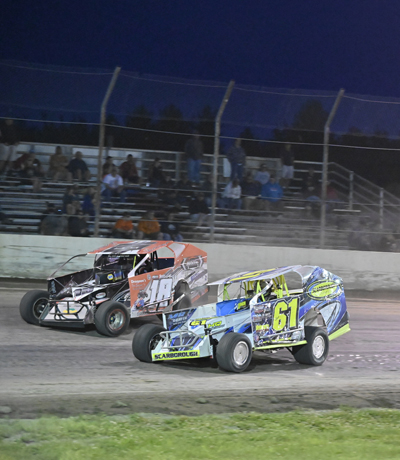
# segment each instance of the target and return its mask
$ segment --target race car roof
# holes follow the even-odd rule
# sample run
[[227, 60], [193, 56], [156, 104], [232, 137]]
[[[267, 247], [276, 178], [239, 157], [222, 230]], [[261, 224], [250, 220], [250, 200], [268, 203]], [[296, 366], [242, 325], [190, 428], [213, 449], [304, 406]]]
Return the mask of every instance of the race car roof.
[[170, 241], [146, 241], [139, 240], [130, 242], [124, 241], [117, 241], [95, 250], [88, 252], [88, 254], [123, 254], [127, 255], [132, 254], [145, 254], [150, 253], [156, 250], [167, 246], [174, 242]]
[[242, 272], [230, 276], [208, 284], [211, 285], [216, 285], [236, 283], [244, 281], [252, 281], [270, 279], [280, 276], [292, 271], [298, 273], [303, 279], [306, 274], [318, 267], [310, 266], [294, 265], [292, 266], [288, 266], [277, 268], [263, 270]]

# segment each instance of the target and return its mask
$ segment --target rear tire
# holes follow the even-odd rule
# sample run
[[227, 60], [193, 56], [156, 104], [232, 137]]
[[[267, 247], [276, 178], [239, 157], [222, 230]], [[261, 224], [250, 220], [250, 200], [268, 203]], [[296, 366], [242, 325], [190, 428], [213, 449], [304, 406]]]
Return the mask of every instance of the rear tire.
[[100, 334], [111, 337], [115, 337], [121, 335], [128, 328], [130, 320], [129, 313], [125, 305], [119, 302], [111, 301], [106, 301], [98, 307], [95, 313], [94, 321], [96, 329]]
[[132, 346], [132, 350], [135, 357], [139, 360], [143, 362], [152, 363], [152, 358], [151, 353], [155, 348], [161, 339], [159, 333], [166, 330], [163, 326], [152, 324], [147, 324], [140, 327], [133, 337]]
[[244, 334], [232, 332], [223, 336], [217, 346], [216, 353], [216, 359], [220, 368], [227, 371], [239, 373], [245, 371], [252, 359], [252, 346], [248, 337]]
[[37, 290], [33, 290], [26, 293], [21, 300], [19, 308], [20, 314], [23, 320], [30, 324], [39, 325], [39, 319], [44, 309], [48, 303], [49, 297], [49, 293], [46, 291]]
[[319, 327], [309, 326], [305, 326], [305, 333], [307, 344], [292, 348], [292, 353], [295, 359], [298, 363], [310, 365], [319, 366], [323, 364], [327, 357], [329, 352], [329, 340], [328, 335], [325, 329]]

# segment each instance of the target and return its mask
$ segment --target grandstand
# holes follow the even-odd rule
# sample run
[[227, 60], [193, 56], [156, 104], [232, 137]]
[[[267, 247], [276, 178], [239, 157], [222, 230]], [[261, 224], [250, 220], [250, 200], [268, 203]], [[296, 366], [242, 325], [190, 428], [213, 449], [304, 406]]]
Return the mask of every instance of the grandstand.
[[[302, 247], [318, 247], [320, 231], [320, 221], [318, 216], [309, 215], [307, 204], [300, 196], [300, 182], [302, 175], [310, 165], [314, 167], [317, 173], [321, 174], [322, 167], [320, 163], [312, 162], [296, 162], [296, 175], [288, 195], [284, 199], [283, 211], [256, 211], [216, 209], [214, 232], [214, 241], [224, 243], [239, 242], [243, 244]], [[376, 222], [380, 232], [397, 224], [394, 219], [400, 200], [386, 193], [384, 198], [379, 188], [335, 164], [330, 164], [330, 177], [340, 195], [340, 200], [330, 206], [325, 237], [325, 247], [332, 249], [349, 249], [348, 235], [350, 231], [357, 226], [361, 217]], [[121, 164], [130, 152], [136, 159], [142, 180], [141, 185], [133, 187], [134, 192], [125, 203], [115, 202], [103, 203], [101, 210], [100, 227], [100, 237], [108, 238], [114, 223], [124, 212], [128, 210], [135, 224], [148, 209], [154, 210], [158, 218], [165, 205], [161, 199], [162, 191], [146, 186], [146, 178], [149, 165], [157, 157], [161, 158], [165, 171], [176, 180], [186, 171], [182, 152], [110, 149], [105, 152], [105, 156], [110, 155], [117, 165]], [[31, 186], [21, 185], [17, 178], [3, 177], [0, 182], [2, 212], [7, 216], [0, 227], [0, 232], [25, 233], [37, 234], [42, 213], [46, 210], [46, 201], [61, 207], [62, 198], [70, 182], [53, 182], [45, 178], [41, 191], [33, 194]], [[210, 238], [210, 225], [197, 226], [189, 221], [187, 207], [183, 205], [177, 215], [184, 241], [193, 242], [208, 242]], [[63, 152], [71, 158], [77, 150], [81, 150], [92, 174], [92, 179], [88, 182], [78, 184], [80, 194], [90, 185], [96, 185], [98, 149], [94, 147], [63, 145]], [[247, 169], [256, 170], [260, 163], [266, 163], [269, 170], [279, 176], [279, 160], [275, 158], [270, 159], [249, 157], [247, 163]], [[55, 152], [55, 145], [51, 144], [34, 145], [36, 155], [47, 172], [50, 155]], [[218, 167], [218, 186], [221, 191], [228, 180], [223, 156]], [[206, 155], [202, 173], [204, 177], [212, 170], [212, 155]], [[20, 144], [18, 148], [19, 153], [27, 152], [32, 146], [28, 144]], [[91, 217], [90, 226], [94, 223]]]

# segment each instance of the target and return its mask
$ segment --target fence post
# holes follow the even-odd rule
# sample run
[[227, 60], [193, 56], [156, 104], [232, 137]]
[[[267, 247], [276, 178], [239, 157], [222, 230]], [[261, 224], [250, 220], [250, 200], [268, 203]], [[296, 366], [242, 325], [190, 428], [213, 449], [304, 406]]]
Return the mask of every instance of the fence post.
[[335, 101], [324, 127], [324, 135], [323, 158], [323, 164], [322, 187], [322, 202], [321, 211], [320, 234], [320, 248], [323, 249], [325, 244], [325, 237], [326, 215], [326, 203], [327, 189], [328, 171], [329, 141], [330, 126], [340, 102], [343, 96], [345, 90], [341, 89], [338, 94]]
[[218, 173], [219, 146], [220, 128], [220, 123], [224, 109], [229, 99], [235, 83], [234, 80], [231, 80], [227, 88], [216, 117], [215, 122], [214, 148], [213, 169], [212, 201], [211, 217], [210, 232], [210, 242], [213, 243], [214, 241], [215, 219], [215, 212], [217, 197]]
[[109, 98], [114, 87], [119, 73], [121, 69], [120, 67], [116, 67], [114, 71], [113, 75], [108, 87], [101, 106], [100, 118], [99, 137], [99, 151], [98, 155], [97, 176], [96, 198], [95, 209], [95, 221], [94, 236], [99, 237], [100, 210], [101, 210], [101, 195], [102, 173], [102, 159], [104, 146], [105, 130], [106, 109]]
[[379, 207], [380, 225], [380, 229], [383, 230], [384, 226], [384, 189], [382, 188], [380, 188], [379, 197]]
[[354, 189], [354, 172], [352, 171], [350, 171], [349, 180], [349, 210], [353, 210]]

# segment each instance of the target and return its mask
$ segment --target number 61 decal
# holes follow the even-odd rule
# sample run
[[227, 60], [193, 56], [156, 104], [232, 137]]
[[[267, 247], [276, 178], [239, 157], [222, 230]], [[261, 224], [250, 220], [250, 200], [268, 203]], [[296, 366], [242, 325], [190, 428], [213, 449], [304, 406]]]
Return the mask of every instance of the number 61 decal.
[[295, 297], [289, 300], [291, 301], [279, 300], [274, 304], [273, 322], [272, 326], [275, 331], [279, 332], [285, 329], [285, 328], [290, 329], [298, 327], [298, 316], [299, 298]]

